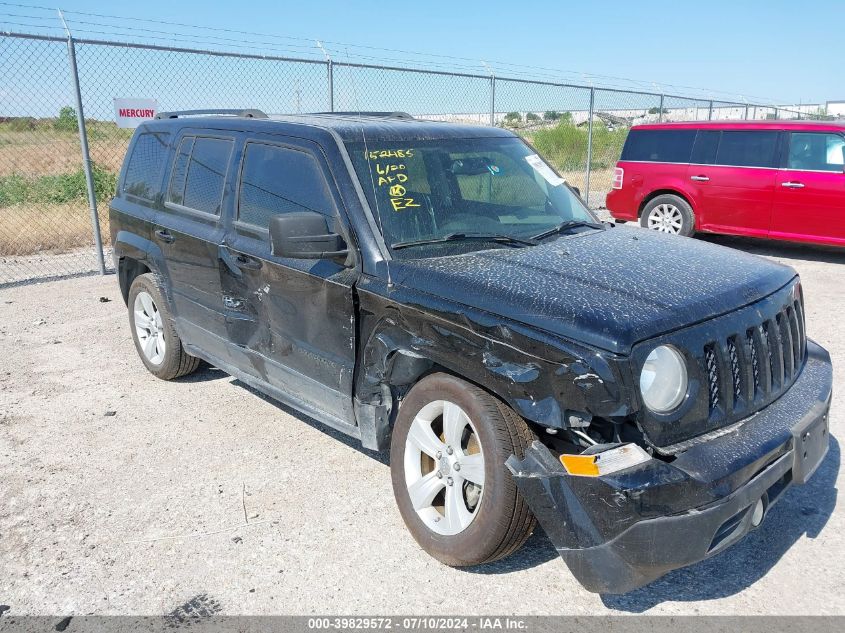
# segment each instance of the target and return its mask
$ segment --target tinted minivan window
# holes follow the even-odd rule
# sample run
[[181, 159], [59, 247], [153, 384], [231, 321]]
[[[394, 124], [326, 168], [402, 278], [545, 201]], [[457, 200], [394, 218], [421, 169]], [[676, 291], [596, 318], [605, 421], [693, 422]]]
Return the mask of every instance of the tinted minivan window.
[[190, 208], [212, 214], [219, 214], [227, 168], [233, 144], [231, 140], [201, 137], [197, 137], [194, 142], [189, 163], [186, 180], [183, 205]]
[[283, 147], [254, 142], [246, 144], [239, 191], [238, 220], [267, 229], [271, 217], [278, 214], [303, 211], [313, 211], [332, 216], [334, 207], [321, 169], [315, 158], [306, 152]]
[[730, 166], [759, 167], [773, 167], [775, 163], [775, 153], [778, 135], [778, 131], [731, 131], [725, 130], [722, 134], [716, 158], [716, 164]]
[[842, 172], [845, 167], [845, 137], [832, 133], [813, 133], [795, 132], [791, 134], [787, 165], [789, 169], [804, 170]]
[[717, 151], [721, 134], [721, 131], [715, 130], [699, 130], [693, 148], [690, 162], [694, 164], [714, 164], [716, 160]]
[[157, 133], [143, 133], [139, 135], [134, 145], [133, 150], [128, 162], [123, 185], [123, 192], [148, 200], [152, 200], [158, 191], [166, 162], [166, 156], [169, 140], [169, 133], [155, 132]]
[[693, 144], [697, 131], [693, 129], [663, 130], [639, 130], [635, 128], [629, 132], [622, 152], [621, 161], [636, 161], [682, 163], [689, 163]]

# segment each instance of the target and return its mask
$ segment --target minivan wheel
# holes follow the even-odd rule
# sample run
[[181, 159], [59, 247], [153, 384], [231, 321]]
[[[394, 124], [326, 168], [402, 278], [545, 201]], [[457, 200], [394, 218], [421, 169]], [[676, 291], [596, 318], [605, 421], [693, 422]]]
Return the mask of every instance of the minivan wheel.
[[419, 545], [433, 557], [450, 566], [468, 566], [491, 562], [515, 552], [533, 531], [536, 521], [517, 489], [504, 461], [514, 453], [521, 459], [535, 437], [524, 420], [505, 405], [481, 389], [454, 376], [440, 373], [427, 376], [412, 388], [401, 405], [392, 435], [390, 463], [394, 495], [404, 522]]
[[187, 375], [195, 371], [200, 363], [200, 359], [190, 355], [185, 351], [174, 327], [172, 316], [152, 274], [148, 273], [136, 277], [130, 288], [128, 302], [130, 326], [136, 349], [141, 359], [149, 371], [161, 379], [168, 380]]
[[640, 221], [642, 227], [666, 233], [687, 236], [691, 236], [695, 229], [695, 219], [693, 211], [688, 202], [679, 196], [667, 194], [658, 196], [649, 201], [643, 210]]

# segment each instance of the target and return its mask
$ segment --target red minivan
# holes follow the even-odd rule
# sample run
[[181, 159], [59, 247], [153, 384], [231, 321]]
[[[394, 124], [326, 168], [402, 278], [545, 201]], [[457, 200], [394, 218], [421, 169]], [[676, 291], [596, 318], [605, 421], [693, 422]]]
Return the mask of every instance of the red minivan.
[[606, 206], [616, 220], [639, 221], [643, 227], [687, 236], [699, 231], [845, 246], [845, 123], [808, 121], [734, 122], [710, 121], [639, 125], [631, 129], [616, 168]]

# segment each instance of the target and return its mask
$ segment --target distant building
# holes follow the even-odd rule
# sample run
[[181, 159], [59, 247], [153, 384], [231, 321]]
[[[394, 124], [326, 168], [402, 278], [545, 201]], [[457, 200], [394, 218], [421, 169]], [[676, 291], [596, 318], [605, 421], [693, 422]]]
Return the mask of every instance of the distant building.
[[826, 110], [827, 114], [834, 116], [838, 118], [845, 118], [845, 101], [842, 100], [838, 101], [826, 101]]

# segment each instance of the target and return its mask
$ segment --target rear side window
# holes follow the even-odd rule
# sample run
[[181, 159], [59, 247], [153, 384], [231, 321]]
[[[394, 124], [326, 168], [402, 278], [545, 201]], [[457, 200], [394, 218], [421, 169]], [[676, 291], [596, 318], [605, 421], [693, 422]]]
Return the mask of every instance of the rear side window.
[[837, 134], [831, 133], [804, 133], [795, 132], [791, 134], [787, 165], [788, 169], [803, 170], [841, 172], [845, 169], [845, 138]]
[[211, 214], [219, 214], [229, 159], [234, 141], [221, 139], [199, 137], [194, 142], [187, 174], [184, 198], [184, 206]]
[[329, 216], [333, 215], [334, 206], [320, 166], [314, 157], [305, 151], [254, 142], [249, 142], [245, 147], [238, 203], [238, 220], [262, 228], [267, 228], [271, 217], [278, 214], [306, 211], [314, 211]]
[[183, 206], [206, 213], [218, 215], [220, 211], [227, 170], [230, 156], [234, 144], [232, 140], [206, 137], [183, 137], [173, 165], [168, 193], [168, 201]]
[[664, 162], [671, 163], [689, 163], [692, 149], [696, 134], [696, 130], [692, 129], [664, 130], [639, 130], [635, 128], [631, 130], [626, 140], [620, 160], [627, 161]]
[[153, 200], [158, 192], [166, 161], [166, 156], [170, 134], [159, 132], [141, 133], [136, 140], [127, 165], [126, 173], [123, 184], [123, 192], [147, 200]]
[[775, 163], [775, 154], [778, 135], [778, 131], [729, 131], [722, 131], [715, 164], [729, 166], [756, 167], [773, 167]]

